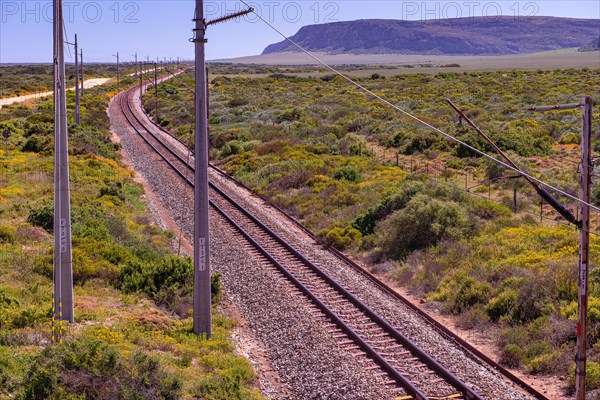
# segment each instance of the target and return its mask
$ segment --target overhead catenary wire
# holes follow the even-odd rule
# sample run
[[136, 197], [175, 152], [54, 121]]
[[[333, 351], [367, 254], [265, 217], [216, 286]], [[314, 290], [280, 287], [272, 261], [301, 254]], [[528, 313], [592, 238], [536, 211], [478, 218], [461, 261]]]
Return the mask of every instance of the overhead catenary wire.
[[[278, 29], [254, 10], [253, 13], [263, 22], [282, 37], [318, 63], [366, 93], [374, 97], [383, 103], [398, 111], [404, 115], [436, 132], [497, 163], [554, 191], [579, 203], [584, 204], [597, 211], [600, 211], [600, 207], [584, 201], [558, 188], [513, 167], [451, 135], [432, 125], [424, 121], [418, 117], [392, 103], [386, 99], [360, 84], [333, 67], [326, 63], [318, 57], [287, 36]], [[250, 8], [249, 4], [243, 0], [239, 1]]]

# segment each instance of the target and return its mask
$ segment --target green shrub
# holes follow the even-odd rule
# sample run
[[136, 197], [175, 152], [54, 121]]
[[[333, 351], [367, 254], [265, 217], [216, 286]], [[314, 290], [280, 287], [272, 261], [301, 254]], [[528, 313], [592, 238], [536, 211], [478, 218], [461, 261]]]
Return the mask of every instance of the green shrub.
[[535, 357], [528, 361], [526, 366], [526, 370], [530, 373], [535, 374], [546, 373], [546, 374], [554, 372], [556, 368], [557, 359], [555, 353], [546, 353]]
[[496, 322], [506, 316], [510, 322], [516, 318], [515, 314], [517, 306], [518, 306], [519, 294], [517, 290], [510, 288], [508, 288], [491, 299], [486, 306], [486, 310], [491, 319]]
[[562, 144], [580, 144], [581, 142], [581, 136], [573, 132], [571, 132], [564, 135], [559, 139], [559, 143]]
[[102, 399], [107, 398], [138, 399], [157, 399], [172, 400], [180, 398], [182, 385], [180, 381], [163, 370], [159, 361], [138, 350], [129, 358], [122, 357], [115, 348], [94, 339], [81, 337], [62, 344], [48, 347], [37, 356], [27, 374], [23, 392], [23, 399], [30, 400], [61, 398], [76, 398], [80, 395], [90, 398]]
[[13, 352], [8, 348], [4, 346], [0, 345], [0, 387], [5, 389], [11, 390], [15, 379], [17, 366], [15, 360]]
[[220, 300], [221, 288], [221, 274], [217, 272], [215, 272], [211, 274], [211, 302], [214, 304], [218, 304]]
[[519, 346], [515, 344], [507, 344], [502, 350], [500, 354], [500, 363], [507, 366], [511, 368], [516, 368], [520, 367], [523, 362], [525, 355], [525, 351]]
[[374, 233], [375, 229], [377, 223], [385, 218], [395, 211], [405, 207], [406, 205], [417, 193], [427, 191], [424, 183], [418, 182], [409, 182], [399, 191], [391, 196], [387, 196], [374, 206], [368, 209], [366, 213], [354, 219], [351, 224], [354, 228], [360, 231], [364, 235], [368, 235]]
[[361, 179], [361, 174], [356, 168], [352, 167], [342, 167], [334, 172], [333, 179], [338, 180], [345, 180], [351, 182], [359, 182]]
[[401, 259], [412, 251], [434, 245], [441, 240], [458, 240], [474, 233], [475, 228], [469, 218], [464, 208], [456, 202], [433, 199], [428, 196], [419, 194], [409, 201], [406, 207], [394, 213], [382, 223], [377, 232], [380, 246], [390, 258]]
[[[586, 389], [591, 390], [600, 389], [600, 363], [588, 360], [586, 364]], [[570, 389], [573, 390], [575, 389], [575, 365], [573, 365], [570, 370], [569, 379]]]
[[16, 238], [15, 230], [12, 227], [0, 225], [0, 243], [14, 243]]
[[27, 140], [21, 149], [24, 152], [30, 152], [39, 153], [43, 151], [46, 147], [48, 144], [46, 141], [37, 136], [32, 136], [27, 139]]
[[332, 246], [340, 250], [343, 250], [361, 238], [361, 233], [356, 229], [352, 227], [347, 227], [343, 228], [339, 227], [335, 227], [332, 229], [324, 229], [318, 232], [317, 236], [328, 246]]
[[[160, 304], [172, 304], [178, 300], [178, 298], [190, 295], [193, 289], [193, 263], [191, 259], [173, 256], [169, 256], [154, 262], [146, 262], [135, 260], [129, 261], [122, 267], [119, 280], [121, 289], [126, 293], [141, 292], [146, 294]], [[220, 293], [220, 274], [211, 275], [211, 295], [213, 303], [217, 301]]]
[[238, 107], [246, 105], [249, 103], [248, 99], [241, 97], [237, 96], [228, 101], [227, 106], [232, 108], [234, 107]]
[[476, 216], [485, 220], [489, 220], [501, 217], [507, 217], [511, 215], [511, 210], [507, 207], [491, 201], [484, 199], [477, 199], [472, 202], [471, 207], [472, 211]]
[[256, 395], [245, 388], [245, 384], [251, 381], [254, 376], [252, 369], [247, 362], [241, 362], [237, 361], [228, 368], [219, 371], [215, 374], [208, 376], [200, 376], [194, 390], [194, 394], [198, 398], [210, 400], [225, 399], [247, 400], [259, 398]]
[[480, 282], [470, 276], [464, 271], [460, 271], [450, 278], [444, 280], [437, 289], [437, 293], [431, 296], [431, 300], [445, 300], [447, 310], [454, 314], [459, 314], [464, 311], [477, 304], [484, 304], [488, 301], [491, 291], [491, 286], [486, 282]]
[[54, 223], [54, 209], [53, 205], [42, 205], [41, 207], [35, 208], [31, 210], [26, 221], [33, 225], [41, 228], [45, 230], [50, 233], [53, 233]]

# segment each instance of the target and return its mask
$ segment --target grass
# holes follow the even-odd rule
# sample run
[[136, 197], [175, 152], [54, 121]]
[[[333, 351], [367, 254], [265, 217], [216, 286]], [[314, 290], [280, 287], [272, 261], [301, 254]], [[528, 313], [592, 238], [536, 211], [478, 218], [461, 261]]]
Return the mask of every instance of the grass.
[[[444, 312], [454, 315], [466, 327], [494, 324], [499, 330], [498, 353], [505, 364], [531, 373], [569, 375], [570, 353], [574, 345], [573, 305], [576, 300], [577, 230], [553, 223], [540, 223], [539, 196], [522, 180], [506, 179], [510, 172], [396, 114], [320, 68], [262, 65], [213, 65], [210, 83], [210, 159], [241, 181], [299, 219], [325, 242], [364, 260], [376, 270], [387, 271], [389, 279], [412, 288], [423, 299], [442, 302]], [[462, 123], [443, 101], [448, 96], [527, 172], [576, 196], [578, 192], [577, 159], [581, 115], [576, 112], [533, 114], [523, 111], [526, 106], [575, 102], [590, 94], [597, 104], [600, 100], [594, 89], [600, 70], [587, 68], [481, 71], [468, 71], [462, 60], [460, 73], [449, 67], [442, 72], [406, 74], [390, 65], [344, 67], [360, 84], [445, 131], [485, 151], [492, 151]], [[192, 72], [159, 86], [161, 108], [158, 117], [159, 122], [191, 145], [192, 111]], [[516, 67], [528, 68], [555, 57], [556, 66], [565, 64], [568, 57], [591, 56], [567, 52], [523, 56]], [[600, 346], [600, 320], [591, 312], [590, 333], [592, 346]], [[600, 274], [594, 268], [590, 278], [592, 305], [600, 298]], [[496, 57], [481, 61], [494, 70], [519, 60]], [[598, 239], [592, 237], [591, 260], [598, 258]], [[154, 113], [154, 102], [148, 94], [143, 101], [148, 112]], [[594, 152], [600, 149], [598, 128], [593, 129]], [[559, 200], [575, 212], [575, 204], [560, 196]], [[545, 205], [541, 217], [557, 218]], [[513, 211], [513, 190], [518, 194], [517, 211]], [[592, 352], [590, 361], [600, 362], [600, 353]], [[594, 188], [594, 203], [600, 202], [599, 191]], [[463, 188], [481, 183], [469, 193]], [[600, 117], [596, 106], [593, 116]]]
[[[107, 104], [116, 87], [109, 85], [87, 90], [82, 105], [82, 127], [70, 126], [70, 154], [75, 310], [75, 324], [65, 326], [62, 344], [51, 344], [53, 179], [52, 139], [46, 127], [52, 99], [43, 100], [30, 106], [16, 105], [4, 107], [0, 110], [1, 127], [10, 127], [12, 134], [8, 157], [0, 160], [0, 399], [72, 399], [95, 398], [175, 399], [186, 398], [229, 399], [260, 399], [260, 395], [253, 387], [254, 374], [248, 362], [234, 355], [229, 336], [235, 322], [221, 316], [217, 307], [219, 285], [218, 276], [213, 277], [214, 308], [213, 335], [209, 340], [192, 334], [191, 301], [191, 259], [172, 256], [172, 233], [163, 231], [154, 224], [144, 201], [142, 186], [133, 180], [133, 172], [119, 162], [108, 131]], [[35, 137], [39, 144], [33, 151], [23, 151], [24, 146]], [[69, 96], [69, 120], [72, 116], [73, 97]]]

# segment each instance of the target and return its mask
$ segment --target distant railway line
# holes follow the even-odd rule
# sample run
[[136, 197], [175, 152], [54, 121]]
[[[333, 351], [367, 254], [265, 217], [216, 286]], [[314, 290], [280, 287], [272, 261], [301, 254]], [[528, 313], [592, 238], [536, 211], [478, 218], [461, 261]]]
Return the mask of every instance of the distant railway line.
[[[295, 246], [268, 226], [265, 222], [214, 182], [210, 182], [211, 207], [234, 228], [261, 261], [264, 268], [271, 268], [286, 277], [290, 285], [290, 292], [300, 292], [314, 304], [315, 318], [321, 318], [328, 327], [329, 333], [339, 342], [339, 346], [357, 358], [362, 359], [366, 369], [372, 370], [373, 375], [383, 379], [384, 384], [396, 391], [400, 399], [476, 399], [493, 398], [473, 388], [481, 382], [466, 382], [412, 340], [393, 324], [354, 294], [317, 263], [312, 261]], [[117, 99], [120, 111], [131, 127], [155, 153], [189, 185], [193, 186], [193, 164], [189, 159], [189, 152], [184, 145], [165, 135], [166, 131], [154, 124], [133, 105], [140, 86], [135, 86], [119, 94]], [[456, 346], [477, 362], [503, 374], [535, 398], [542, 400], [547, 398], [501, 367], [425, 314], [412, 304], [340, 253], [334, 251], [335, 255], [349, 268], [360, 272], [384, 292], [399, 300]], [[232, 179], [216, 168], [211, 167], [211, 173], [226, 179]], [[304, 227], [294, 221], [301, 229], [310, 234]]]

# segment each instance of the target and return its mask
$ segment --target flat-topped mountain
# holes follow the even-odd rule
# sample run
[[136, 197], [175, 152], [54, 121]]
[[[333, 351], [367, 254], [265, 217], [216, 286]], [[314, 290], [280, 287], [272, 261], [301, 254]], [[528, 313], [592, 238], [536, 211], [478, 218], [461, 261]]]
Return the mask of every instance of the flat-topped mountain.
[[[306, 49], [315, 52], [364, 54], [435, 54], [458, 55], [495, 55], [529, 53], [585, 46], [600, 35], [600, 19], [580, 19], [549, 17], [475, 17], [455, 19], [416, 21], [373, 19], [303, 26], [291, 39]], [[300, 51], [287, 40], [267, 46], [262, 54], [292, 51]]]
[[580, 48], [578, 50], [582, 52], [596, 51], [600, 50], [600, 37], [595, 39], [587, 45]]

